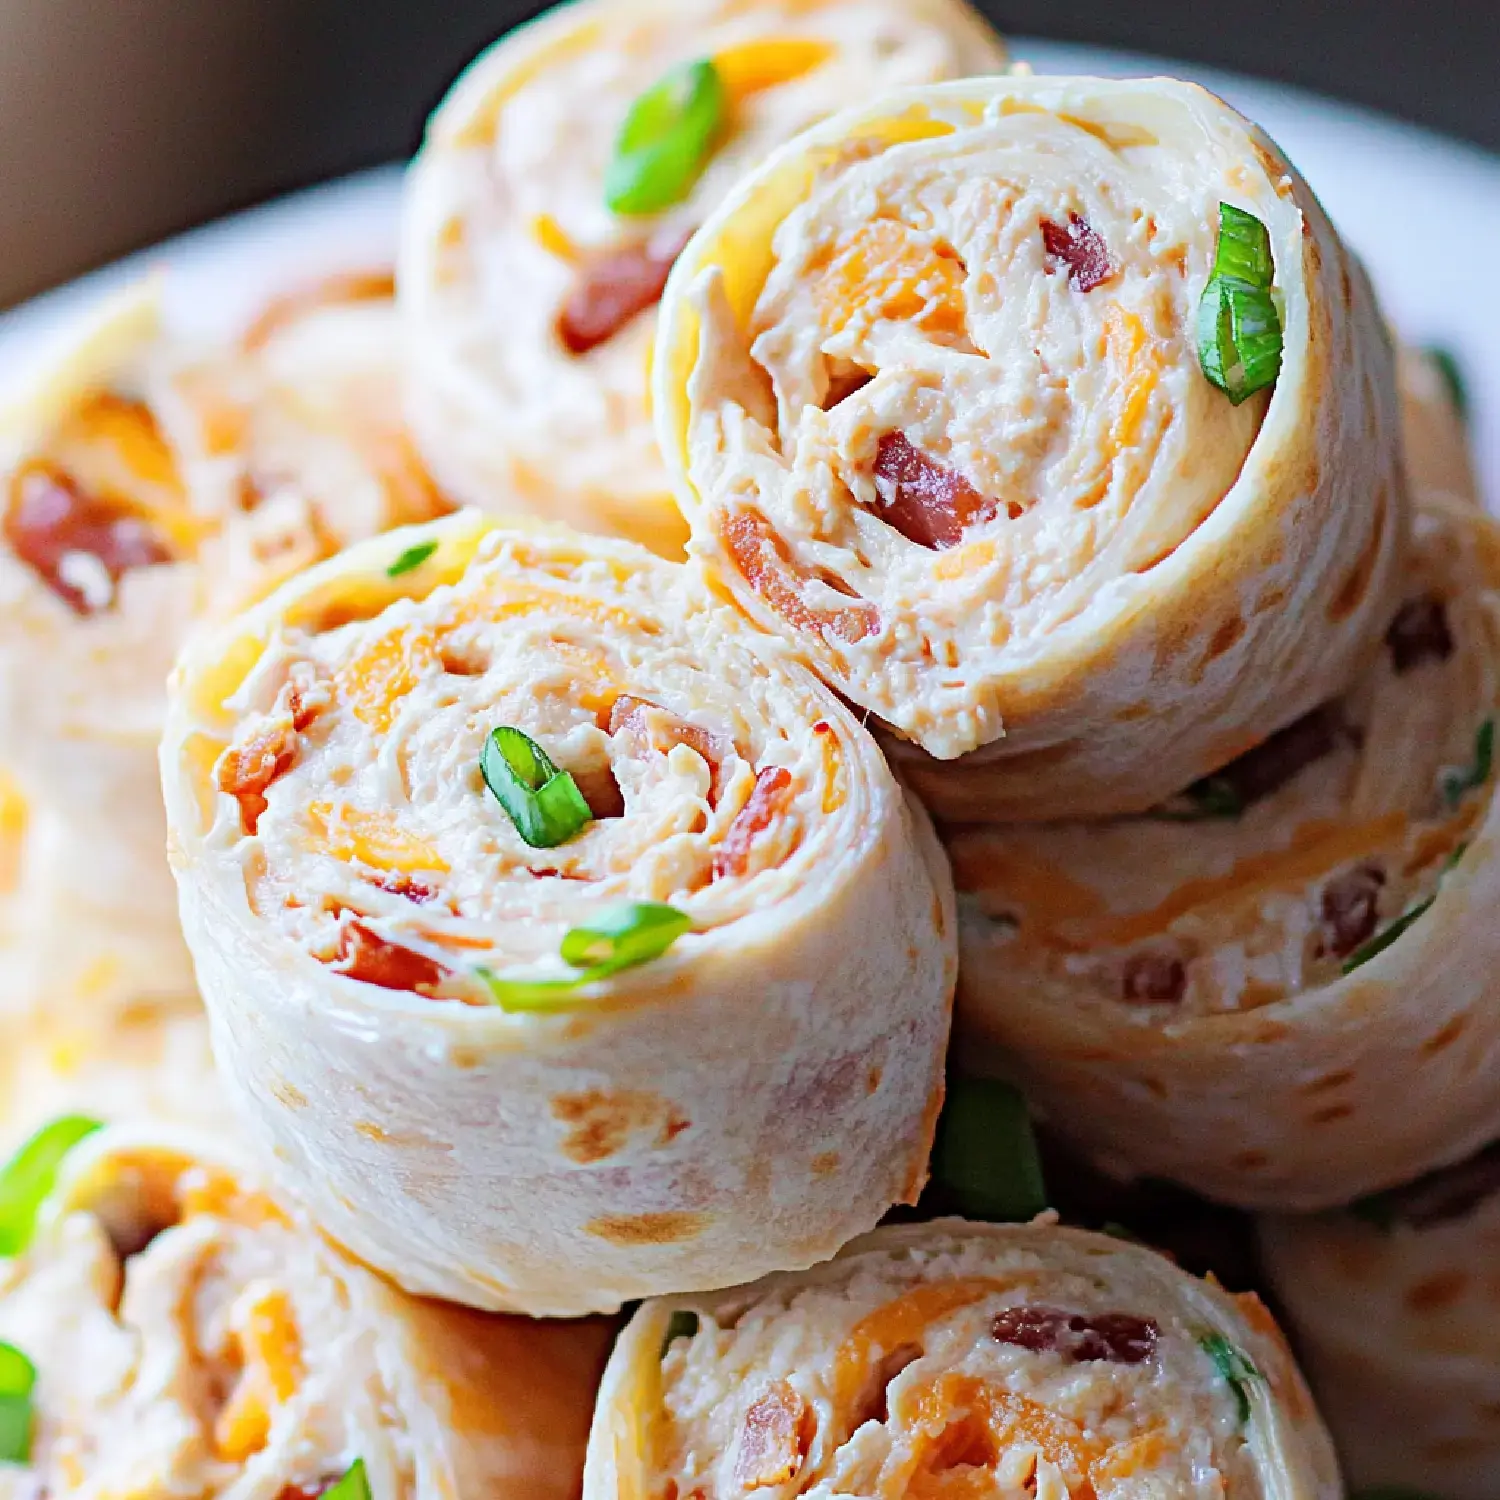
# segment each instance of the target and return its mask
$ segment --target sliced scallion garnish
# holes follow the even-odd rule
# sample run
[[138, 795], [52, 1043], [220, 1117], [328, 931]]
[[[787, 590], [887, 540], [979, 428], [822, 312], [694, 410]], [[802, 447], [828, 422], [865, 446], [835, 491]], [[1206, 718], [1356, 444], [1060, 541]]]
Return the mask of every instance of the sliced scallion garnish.
[[729, 99], [720, 74], [710, 59], [701, 59], [675, 68], [633, 101], [618, 134], [605, 177], [605, 197], [608, 207], [618, 215], [652, 215], [686, 198], [706, 166], [728, 115]]
[[11, 1344], [0, 1342], [0, 1463], [25, 1464], [30, 1458], [33, 1423], [32, 1394], [36, 1379], [36, 1368], [23, 1352]]
[[1470, 402], [1466, 378], [1457, 357], [1450, 349], [1442, 346], [1430, 346], [1424, 351], [1436, 367], [1442, 377], [1454, 409], [1461, 419], [1467, 421], [1470, 409]]
[[1438, 890], [1409, 909], [1358, 949], [1343, 963], [1341, 972], [1346, 976], [1390, 947], [1432, 907], [1441, 889], [1443, 880], [1459, 863], [1468, 846], [1464, 843], [1459, 845], [1449, 857], [1439, 875]]
[[1039, 1156], [1026, 1105], [1019, 1091], [1002, 1081], [954, 1076], [949, 1079], [947, 1096], [938, 1127], [932, 1160], [933, 1175], [963, 1215], [980, 1220], [1010, 1222], [1028, 1221], [1049, 1206]]
[[1275, 268], [1267, 229], [1255, 216], [1221, 202], [1219, 237], [1213, 270], [1199, 305], [1197, 329], [1200, 363], [1206, 378], [1238, 405], [1254, 393], [1273, 385], [1279, 375], [1283, 349], [1281, 320], [1272, 292]]
[[570, 773], [559, 771], [538, 744], [516, 728], [501, 725], [487, 736], [480, 758], [480, 770], [486, 784], [508, 814], [522, 839], [533, 848], [553, 848], [567, 841], [592, 820], [592, 812]]
[[1490, 780], [1493, 770], [1494, 755], [1495, 721], [1491, 718], [1483, 722], [1476, 734], [1473, 762], [1467, 767], [1449, 767], [1441, 774], [1440, 787], [1445, 801], [1450, 810], [1456, 809], [1467, 792], [1480, 788]]
[[563, 937], [560, 952], [565, 963], [580, 971], [573, 976], [547, 980], [508, 980], [481, 966], [475, 971], [499, 1006], [516, 1012], [550, 1009], [579, 988], [658, 958], [693, 927], [690, 916], [671, 906], [659, 903], [624, 903], [604, 909], [590, 925], [571, 929]]
[[1240, 1425], [1245, 1425], [1249, 1420], [1252, 1408], [1248, 1390], [1249, 1383], [1260, 1378], [1259, 1372], [1242, 1351], [1221, 1334], [1210, 1332], [1199, 1337], [1199, 1345], [1212, 1361], [1220, 1375], [1231, 1388], [1236, 1399]]
[[661, 1353], [663, 1357], [672, 1343], [679, 1339], [695, 1337], [700, 1327], [700, 1319], [698, 1314], [688, 1309], [676, 1309], [671, 1314], [663, 1338]]
[[23, 1253], [30, 1244], [41, 1207], [55, 1185], [61, 1163], [71, 1149], [86, 1137], [101, 1128], [101, 1122], [89, 1117], [71, 1115], [58, 1118], [43, 1126], [23, 1144], [0, 1171], [0, 1256], [10, 1257]]
[[404, 550], [387, 569], [387, 577], [396, 578], [414, 570], [427, 561], [438, 550], [438, 544], [435, 540], [414, 545]]
[[337, 1481], [323, 1493], [323, 1500], [371, 1500], [371, 1493], [363, 1458], [357, 1458]]

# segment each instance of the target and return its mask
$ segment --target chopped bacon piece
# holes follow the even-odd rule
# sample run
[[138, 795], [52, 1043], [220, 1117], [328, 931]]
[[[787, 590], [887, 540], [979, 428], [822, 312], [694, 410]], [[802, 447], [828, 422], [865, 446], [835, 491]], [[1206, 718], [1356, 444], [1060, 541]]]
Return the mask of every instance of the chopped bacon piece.
[[1091, 1317], [1041, 1305], [1023, 1305], [1003, 1309], [994, 1319], [990, 1330], [995, 1341], [1037, 1352], [1057, 1352], [1073, 1363], [1099, 1361], [1131, 1365], [1147, 1362], [1155, 1352], [1160, 1328], [1154, 1320], [1121, 1313], [1110, 1313]]
[[1366, 864], [1344, 872], [1330, 880], [1323, 890], [1321, 900], [1321, 951], [1338, 958], [1346, 957], [1372, 936], [1379, 922], [1379, 894], [1386, 881], [1385, 872], [1378, 867]]
[[1050, 220], [1043, 220], [1040, 227], [1049, 266], [1064, 265], [1067, 269], [1070, 282], [1082, 292], [1087, 293], [1110, 279], [1115, 270], [1105, 240], [1081, 215], [1071, 211], [1067, 225], [1060, 225]]
[[960, 474], [941, 465], [913, 446], [901, 431], [891, 431], [880, 437], [874, 469], [875, 487], [882, 503], [881, 518], [912, 542], [930, 549], [948, 549], [961, 543], [967, 527], [992, 517], [995, 507]]
[[759, 771], [749, 798], [732, 822], [721, 846], [715, 852], [713, 862], [713, 878], [717, 880], [731, 876], [743, 876], [747, 871], [754, 842], [777, 818], [790, 800], [793, 783], [792, 775], [783, 767], [766, 767]]
[[1466, 1217], [1500, 1190], [1500, 1141], [1489, 1145], [1472, 1157], [1453, 1166], [1439, 1170], [1408, 1185], [1377, 1195], [1382, 1217], [1420, 1230]]
[[1326, 704], [1280, 730], [1214, 774], [1212, 781], [1227, 785], [1243, 808], [1283, 787], [1305, 768], [1332, 753], [1348, 734], [1336, 709]]
[[1126, 961], [1122, 976], [1122, 998], [1128, 1002], [1151, 1003], [1175, 1003], [1181, 1001], [1186, 991], [1186, 970], [1181, 960], [1171, 955], [1154, 952], [1134, 954]]
[[1453, 654], [1454, 644], [1443, 602], [1431, 596], [1407, 601], [1401, 606], [1387, 632], [1386, 643], [1391, 655], [1394, 670], [1399, 676], [1428, 661], [1445, 661]]
[[776, 1380], [753, 1402], [747, 1411], [734, 1466], [734, 1481], [743, 1491], [782, 1485], [794, 1478], [800, 1470], [810, 1442], [809, 1419], [812, 1413], [799, 1393], [786, 1380]]
[[679, 234], [605, 253], [583, 266], [580, 278], [563, 305], [556, 324], [559, 339], [570, 354], [580, 356], [605, 343], [639, 314], [659, 302], [672, 267], [690, 236]]
[[711, 769], [710, 804], [716, 807], [722, 793], [724, 766], [734, 748], [733, 742], [727, 738], [683, 719], [670, 711], [648, 701], [624, 694], [612, 705], [608, 727], [610, 736], [624, 736], [642, 749], [665, 755], [677, 744], [685, 745], [701, 756]]
[[239, 801], [242, 830], [251, 837], [257, 832], [259, 820], [269, 805], [264, 794], [275, 781], [289, 770], [295, 762], [298, 746], [297, 734], [294, 728], [278, 725], [251, 739], [247, 744], [228, 750], [220, 761], [217, 772], [217, 785], [222, 790]]
[[374, 882], [379, 888], [420, 905], [436, 899], [438, 892], [423, 882], [405, 874], [387, 873]]
[[416, 992], [433, 989], [448, 977], [449, 972], [444, 966], [425, 956], [387, 941], [360, 921], [350, 919], [342, 927], [336, 969], [352, 978], [385, 989]]
[[320, 1500], [338, 1481], [338, 1475], [306, 1485], [296, 1484], [285, 1484], [277, 1494], [277, 1500]]
[[[724, 518], [721, 534], [726, 548], [742, 576], [781, 617], [800, 630], [837, 637], [853, 644], [880, 630], [880, 618], [876, 607], [862, 600], [848, 608], [832, 611], [808, 607], [797, 584], [813, 580], [814, 574], [796, 569], [781, 539], [763, 516], [753, 510], [737, 509]], [[856, 597], [833, 576], [820, 576], [820, 581], [848, 597]]]
[[8, 546], [77, 614], [88, 617], [113, 605], [119, 581], [128, 571], [172, 562], [173, 552], [142, 519], [123, 504], [88, 494], [69, 473], [49, 464], [35, 463], [21, 468], [14, 477], [3, 527]]

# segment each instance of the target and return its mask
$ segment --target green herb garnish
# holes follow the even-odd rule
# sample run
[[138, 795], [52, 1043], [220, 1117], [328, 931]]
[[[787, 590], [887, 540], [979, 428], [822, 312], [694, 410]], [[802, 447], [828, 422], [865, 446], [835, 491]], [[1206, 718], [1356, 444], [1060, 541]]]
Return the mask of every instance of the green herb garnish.
[[1249, 1382], [1260, 1378], [1260, 1373], [1244, 1354], [1224, 1336], [1215, 1332], [1199, 1336], [1199, 1345], [1212, 1361], [1221, 1377], [1228, 1383], [1235, 1395], [1241, 1427], [1248, 1422], [1252, 1409], [1248, 1389]]
[[1437, 368], [1443, 380], [1454, 408], [1460, 419], [1467, 421], [1470, 410], [1470, 401], [1466, 377], [1457, 358], [1451, 350], [1445, 347], [1433, 345], [1426, 348], [1425, 353]]
[[1019, 1091], [1002, 1081], [954, 1076], [949, 1079], [946, 1102], [939, 1122], [932, 1158], [933, 1175], [965, 1216], [981, 1220], [1012, 1222], [1029, 1220], [1049, 1206], [1038, 1151], [1025, 1102]]
[[1476, 735], [1473, 763], [1468, 767], [1450, 767], [1444, 770], [1440, 778], [1441, 793], [1450, 810], [1456, 809], [1466, 793], [1484, 786], [1492, 776], [1494, 755], [1495, 721], [1491, 718], [1484, 721]]
[[1282, 326], [1272, 291], [1274, 264], [1267, 229], [1254, 215], [1221, 202], [1219, 236], [1213, 270], [1199, 305], [1197, 332], [1201, 367], [1207, 379], [1238, 405], [1258, 391], [1273, 385], [1279, 376], [1283, 350]]
[[662, 1342], [661, 1353], [663, 1357], [673, 1342], [681, 1338], [693, 1338], [700, 1328], [700, 1319], [698, 1314], [688, 1309], [676, 1309], [671, 1313]]
[[505, 726], [495, 728], [486, 739], [480, 758], [480, 771], [487, 786], [504, 808], [524, 841], [533, 848], [553, 848], [567, 841], [592, 820], [592, 812], [570, 773], [560, 771], [533, 740], [517, 729]]
[[654, 214], [686, 198], [705, 168], [729, 114], [729, 99], [722, 78], [711, 60], [703, 59], [676, 67], [634, 100], [620, 129], [605, 176], [605, 202], [614, 213], [635, 216]]
[[42, 1127], [20, 1147], [0, 1172], [0, 1256], [13, 1256], [23, 1253], [30, 1244], [42, 1204], [53, 1190], [61, 1163], [71, 1149], [86, 1137], [101, 1128], [101, 1122], [85, 1116], [71, 1115], [61, 1117]]
[[323, 1492], [323, 1500], [371, 1500], [371, 1492], [363, 1459], [358, 1457], [332, 1486]]
[[1355, 951], [1343, 964], [1341, 972], [1346, 976], [1394, 944], [1412, 925], [1432, 907], [1441, 889], [1443, 880], [1459, 863], [1467, 849], [1467, 842], [1458, 846], [1449, 857], [1440, 873], [1437, 890], [1430, 896], [1421, 901], [1397, 918], [1385, 929]]
[[590, 925], [571, 929], [565, 934], [559, 951], [563, 961], [581, 972], [573, 976], [550, 980], [507, 980], [482, 967], [475, 971], [501, 1009], [516, 1011], [546, 1010], [553, 1007], [578, 988], [651, 961], [665, 953], [677, 939], [692, 930], [691, 917], [675, 908], [661, 903], [626, 903], [603, 910]]
[[438, 550], [438, 544], [435, 540], [414, 545], [403, 551], [387, 569], [387, 577], [396, 578], [416, 569], [428, 560]]
[[33, 1423], [32, 1394], [36, 1379], [35, 1367], [25, 1354], [11, 1344], [0, 1342], [0, 1463], [23, 1464], [29, 1462]]

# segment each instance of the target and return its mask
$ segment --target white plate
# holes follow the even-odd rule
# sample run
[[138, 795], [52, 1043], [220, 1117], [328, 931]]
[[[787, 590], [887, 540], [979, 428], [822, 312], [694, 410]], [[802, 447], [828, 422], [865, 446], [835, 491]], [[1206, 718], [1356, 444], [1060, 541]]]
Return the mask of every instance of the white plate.
[[[1500, 159], [1426, 131], [1294, 89], [1141, 55], [1012, 38], [1012, 53], [1041, 71], [1117, 75], [1171, 73], [1200, 80], [1262, 124], [1301, 168], [1346, 236], [1369, 263], [1392, 319], [1405, 338], [1445, 344], [1459, 356], [1475, 399], [1477, 456], [1489, 495], [1500, 495], [1500, 292], [1489, 281], [1500, 237]], [[0, 371], [12, 377], [29, 344], [85, 298], [154, 264], [167, 267], [171, 312], [187, 326], [210, 333], [238, 325], [270, 290], [341, 266], [380, 264], [393, 254], [400, 171], [391, 167], [312, 190], [190, 233], [0, 316]]]

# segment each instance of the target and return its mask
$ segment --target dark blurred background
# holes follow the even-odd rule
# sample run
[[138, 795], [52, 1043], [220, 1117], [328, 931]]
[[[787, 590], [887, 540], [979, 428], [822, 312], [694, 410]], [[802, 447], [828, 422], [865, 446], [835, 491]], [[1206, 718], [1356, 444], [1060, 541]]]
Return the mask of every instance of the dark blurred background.
[[[423, 118], [465, 61], [498, 33], [536, 8], [493, 0], [0, 0], [0, 306], [193, 223], [319, 180], [410, 154]], [[1063, 0], [990, 0], [988, 10], [1007, 32], [1111, 44], [1250, 72], [1338, 95], [1500, 150], [1500, 4], [1495, 0]]]

